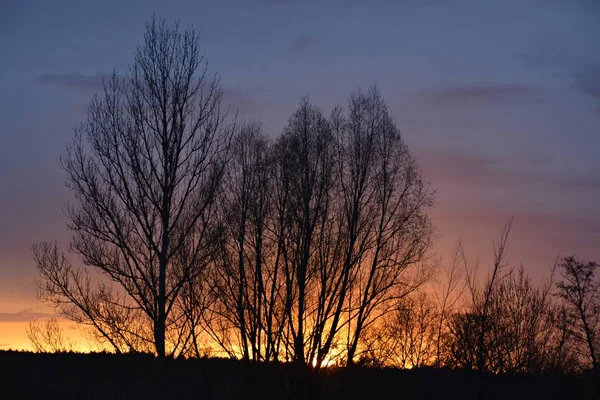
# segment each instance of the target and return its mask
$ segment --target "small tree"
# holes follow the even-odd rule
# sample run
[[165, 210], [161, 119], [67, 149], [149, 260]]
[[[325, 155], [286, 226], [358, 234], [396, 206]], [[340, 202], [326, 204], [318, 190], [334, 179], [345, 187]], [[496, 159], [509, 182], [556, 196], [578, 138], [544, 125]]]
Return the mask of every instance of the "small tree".
[[56, 318], [52, 318], [43, 322], [36, 320], [30, 321], [30, 322], [26, 331], [26, 334], [31, 344], [36, 352], [50, 353], [72, 351], [76, 351], [76, 345], [69, 339], [64, 336], [63, 331]]
[[436, 338], [436, 360], [435, 364], [438, 368], [442, 366], [443, 362], [442, 358], [448, 358], [447, 350], [444, 345], [448, 335], [448, 320], [453, 314], [454, 308], [463, 294], [466, 287], [463, 278], [463, 272], [461, 269], [466, 261], [465, 258], [463, 242], [459, 241], [455, 246], [452, 255], [452, 261], [449, 267], [445, 268], [445, 279], [444, 286], [440, 288], [439, 296], [437, 296], [438, 304], [438, 310], [436, 323], [437, 327]]
[[547, 371], [572, 371], [577, 369], [571, 346], [571, 336], [567, 330], [568, 319], [560, 305], [552, 300], [551, 291], [553, 287], [554, 268], [548, 283], [535, 285], [522, 266], [517, 269], [507, 268], [505, 260], [506, 246], [510, 224], [504, 229], [500, 243], [495, 249], [494, 266], [487, 280], [478, 284], [472, 272], [467, 274], [471, 296], [470, 303], [464, 311], [454, 314], [450, 319], [450, 337], [447, 344], [451, 365], [498, 373], [535, 373]]
[[[492, 325], [491, 317], [493, 302], [501, 280], [507, 275], [503, 273], [507, 266], [506, 255], [508, 238], [512, 224], [512, 218], [504, 227], [499, 241], [493, 245], [494, 253], [493, 266], [482, 286], [477, 281], [477, 275], [478, 263], [470, 267], [468, 263], [464, 262], [467, 287], [471, 298], [469, 308], [466, 312], [454, 316], [452, 323], [453, 344], [451, 346], [454, 360], [466, 367], [473, 368], [483, 371], [488, 369], [489, 357], [492, 351], [490, 337]], [[465, 259], [463, 250], [463, 260]]]
[[436, 350], [436, 340], [438, 316], [434, 305], [424, 292], [407, 297], [398, 302], [397, 309], [388, 321], [388, 335], [394, 339], [392, 364], [401, 368], [417, 368], [432, 364], [435, 360]]
[[598, 364], [598, 345], [600, 321], [600, 285], [596, 278], [596, 273], [600, 264], [593, 262], [585, 262], [574, 256], [563, 257], [559, 263], [560, 274], [563, 279], [556, 284], [559, 291], [559, 296], [564, 300], [573, 319], [576, 323], [572, 326], [573, 332], [582, 349], [586, 348], [587, 357], [597, 376], [599, 391], [600, 389], [600, 368]]

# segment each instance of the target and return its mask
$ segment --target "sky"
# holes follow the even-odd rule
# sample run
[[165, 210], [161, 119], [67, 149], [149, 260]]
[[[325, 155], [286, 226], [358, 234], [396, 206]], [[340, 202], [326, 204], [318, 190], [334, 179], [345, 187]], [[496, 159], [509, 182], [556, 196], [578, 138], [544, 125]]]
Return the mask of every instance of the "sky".
[[491, 264], [493, 243], [510, 217], [514, 217], [507, 258], [537, 279], [545, 279], [558, 256], [576, 254], [585, 259], [600, 261], [600, 3], [596, 0], [345, 0], [130, 1], [4, 0], [0, 3], [0, 272], [0, 348], [26, 348], [25, 327], [32, 318], [48, 318], [52, 312], [36, 301], [35, 270], [30, 247], [35, 241], [54, 240], [66, 247], [70, 241], [62, 209], [73, 198], [64, 186], [65, 175], [58, 165], [75, 125], [83, 121], [88, 103], [107, 73], [125, 72], [143, 38], [144, 24], [153, 14], [197, 28], [210, 71], [221, 74], [226, 103], [246, 117], [260, 119], [266, 134], [276, 138], [304, 94], [326, 111], [337, 105], [345, 105], [351, 91], [377, 83], [399, 128], [438, 197], [431, 214], [438, 235], [432, 254], [448, 261], [453, 245], [461, 238], [471, 259], [478, 257], [484, 270]]

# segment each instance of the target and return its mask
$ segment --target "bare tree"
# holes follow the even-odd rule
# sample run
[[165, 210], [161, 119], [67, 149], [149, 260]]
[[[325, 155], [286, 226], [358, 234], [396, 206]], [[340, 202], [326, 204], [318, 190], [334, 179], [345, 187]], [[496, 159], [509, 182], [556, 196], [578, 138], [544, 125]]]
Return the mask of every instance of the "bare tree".
[[[85, 122], [75, 130], [75, 138], [60, 163], [68, 175], [67, 186], [75, 194], [76, 203], [67, 208], [68, 226], [72, 232], [71, 251], [79, 255], [85, 267], [76, 268], [51, 244], [41, 244], [33, 248], [40, 275], [39, 286], [42, 299], [51, 303], [67, 318], [94, 327], [99, 335], [118, 351], [129, 348], [148, 347], [162, 357], [178, 348], [180, 336], [175, 330], [181, 317], [177, 304], [182, 298], [184, 286], [198, 275], [213, 256], [217, 239], [215, 218], [217, 194], [222, 183], [231, 131], [220, 108], [221, 96], [218, 77], [209, 77], [203, 57], [199, 52], [199, 37], [193, 29], [181, 31], [178, 25], [169, 25], [165, 20], [154, 18], [146, 27], [143, 45], [138, 48], [128, 74], [123, 77], [115, 74], [104, 83], [104, 91], [92, 100]], [[88, 266], [102, 276], [99, 284], [88, 270]]]
[[[451, 328], [452, 336], [448, 343], [450, 354], [450, 365], [479, 369], [496, 373], [537, 373], [546, 371], [563, 372], [577, 371], [577, 361], [571, 344], [572, 340], [568, 326], [569, 320], [562, 307], [554, 302], [551, 295], [552, 281], [535, 286], [522, 267], [511, 271], [500, 279], [489, 297], [483, 344], [483, 351], [480, 347], [480, 339], [482, 319], [481, 306], [470, 305], [467, 311], [455, 314], [451, 320]], [[481, 364], [482, 353], [485, 364]]]
[[574, 370], [573, 355], [570, 344], [571, 339], [567, 327], [567, 320], [562, 308], [552, 300], [554, 269], [548, 282], [535, 285], [522, 266], [517, 269], [505, 267], [506, 244], [511, 224], [510, 221], [504, 228], [499, 244], [494, 247], [494, 261], [493, 268], [486, 281], [478, 284], [473, 268], [467, 268], [467, 279], [471, 295], [470, 302], [464, 310], [453, 315], [450, 319], [450, 336], [446, 344], [450, 355], [449, 363], [451, 365], [498, 373], [536, 373], [550, 370], [558, 371]]
[[235, 354], [236, 350], [243, 359], [269, 361], [276, 358], [284, 326], [279, 322], [284, 316], [281, 311], [280, 303], [276, 297], [280, 294], [282, 285], [281, 273], [277, 256], [277, 239], [273, 232], [273, 212], [271, 191], [273, 187], [272, 171], [273, 159], [269, 141], [261, 133], [259, 124], [253, 122], [242, 125], [232, 144], [232, 157], [227, 169], [225, 184], [220, 200], [225, 230], [220, 256], [214, 265], [211, 286], [217, 300], [210, 311], [210, 315], [220, 316], [223, 327], [229, 325], [236, 333], [237, 339], [230, 343], [223, 335], [231, 335], [231, 330], [216, 331], [207, 320], [207, 328], [221, 345], [225, 345], [228, 353]]
[[551, 301], [550, 291], [553, 285], [552, 281], [546, 284], [534, 285], [531, 280], [524, 272], [524, 267], [511, 271], [505, 278], [501, 280], [490, 302], [490, 327], [489, 332], [491, 343], [489, 354], [488, 369], [498, 372], [519, 373], [531, 373], [554, 369], [555, 365], [550, 365], [551, 356], [558, 344], [554, 339], [555, 327], [553, 320], [554, 305]]
[[[325, 118], [320, 109], [304, 99], [289, 121], [283, 134], [272, 147], [271, 174], [264, 175], [255, 183], [258, 165], [243, 151], [233, 158], [225, 202], [227, 209], [236, 211], [225, 219], [229, 230], [220, 283], [213, 286], [226, 288], [220, 297], [221, 314], [240, 330], [238, 344], [245, 359], [265, 348], [265, 359], [291, 359], [301, 364], [321, 366], [334, 348], [336, 355], [345, 339], [349, 364], [353, 361], [361, 342], [362, 332], [388, 312], [392, 301], [407, 295], [431, 277], [431, 271], [420, 264], [431, 241], [432, 228], [425, 211], [432, 205], [433, 196], [391, 118], [377, 88], [373, 87], [367, 92], [357, 91], [351, 97], [348, 112], [336, 107], [329, 119]], [[262, 194], [267, 187], [269, 196]], [[342, 332], [349, 334], [344, 340]]]
[[434, 364], [436, 354], [436, 336], [438, 315], [434, 304], [425, 293], [421, 292], [404, 298], [399, 301], [395, 311], [387, 321], [387, 335], [393, 340], [391, 364], [400, 368], [416, 368]]
[[305, 98], [289, 120], [283, 134], [278, 140], [276, 168], [280, 169], [281, 180], [280, 184], [287, 188], [286, 204], [278, 206], [284, 208], [287, 223], [282, 231], [284, 272], [286, 283], [285, 308], [289, 330], [288, 342], [293, 352], [293, 359], [300, 364], [305, 364], [306, 360], [305, 341], [310, 338], [306, 324], [309, 308], [306, 302], [313, 301], [310, 291], [319, 263], [318, 254], [319, 238], [328, 228], [328, 212], [331, 206], [332, 197], [334, 158], [334, 140], [329, 123], [320, 110]]
[[63, 330], [60, 326], [58, 321], [56, 318], [52, 318], [43, 322], [36, 320], [30, 321], [27, 329], [26, 334], [35, 351], [40, 352], [50, 353], [71, 351], [75, 351], [77, 347], [73, 341], [65, 337]]
[[[267, 326], [282, 330], [280, 338], [285, 358], [291, 358], [302, 364], [314, 364], [318, 369], [334, 349], [337, 354], [345, 339], [348, 364], [352, 363], [361, 343], [362, 332], [389, 311], [391, 302], [410, 293], [431, 277], [431, 271], [423, 267], [424, 255], [431, 241], [432, 228], [426, 212], [433, 202], [433, 193], [423, 179], [415, 161], [400, 135], [377, 88], [373, 86], [368, 92], [356, 91], [350, 98], [348, 112], [336, 107], [328, 120], [319, 109], [304, 99], [297, 110], [290, 118], [284, 133], [273, 147], [272, 220], [268, 225], [273, 233], [273, 258], [265, 266], [271, 278], [279, 273], [285, 280], [279, 284], [273, 278], [270, 301], [280, 302], [279, 306], [270, 308], [284, 310], [285, 317], [278, 316], [278, 324]], [[343, 332], [349, 335], [343, 340]]]
[[546, 354], [546, 370], [561, 373], [580, 373], [583, 369], [583, 365], [578, 348], [577, 338], [574, 334], [572, 328], [575, 323], [572, 315], [565, 304], [562, 302], [552, 307], [550, 317], [554, 328], [551, 335], [548, 340], [551, 345], [550, 350]]
[[[357, 91], [350, 96], [348, 116], [338, 133], [343, 158], [340, 162], [340, 185], [342, 189], [344, 224], [349, 233], [342, 270], [346, 285], [342, 285], [338, 305], [347, 300], [352, 314], [348, 326], [350, 335], [347, 360], [351, 364], [359, 347], [362, 331], [386, 314], [394, 300], [405, 296], [418, 288], [432, 277], [433, 272], [424, 261], [426, 252], [431, 244], [433, 229], [427, 213], [434, 200], [434, 194], [424, 179], [416, 162], [389, 113], [387, 106], [377, 87], [373, 86], [367, 92]], [[342, 309], [339, 305], [333, 320]]]
[[[507, 243], [513, 219], [511, 218], [509, 222], [504, 226], [499, 241], [493, 245], [494, 254], [493, 261], [493, 266], [484, 285], [480, 288], [476, 280], [477, 264], [473, 267], [469, 269], [467, 263], [464, 264], [467, 268], [466, 275], [468, 288], [470, 292], [473, 309], [472, 314], [464, 321], [470, 324], [475, 323], [477, 340], [476, 349], [476, 368], [481, 371], [486, 369], [489, 346], [486, 345], [486, 339], [490, 326], [489, 317], [490, 309], [496, 288], [503, 277], [502, 271], [507, 267], [506, 260]], [[472, 334], [471, 327], [467, 327], [469, 338]]]
[[446, 278], [445, 285], [442, 290], [441, 295], [438, 299], [438, 315], [436, 339], [436, 366], [439, 368], [444, 362], [441, 357], [447, 358], [447, 354], [442, 355], [444, 347], [445, 337], [448, 333], [447, 324], [448, 318], [455, 312], [454, 308], [464, 292], [465, 286], [463, 279], [463, 272], [460, 268], [465, 266], [465, 252], [463, 242], [459, 241], [453, 250], [451, 263], [449, 267], [445, 269]]
[[587, 358], [597, 376], [598, 388], [600, 393], [600, 367], [598, 363], [598, 341], [600, 337], [598, 331], [600, 324], [600, 285], [595, 277], [600, 264], [593, 262], [584, 262], [573, 255], [562, 258], [558, 265], [562, 279], [556, 284], [559, 291], [559, 295], [563, 300], [575, 323], [571, 328], [581, 347], [587, 349], [582, 353], [587, 353]]
[[452, 336], [448, 345], [454, 363], [459, 366], [478, 369], [482, 371], [487, 369], [488, 357], [491, 351], [489, 347], [493, 344], [489, 341], [490, 323], [490, 310], [499, 282], [505, 277], [502, 273], [506, 266], [506, 246], [512, 223], [512, 218], [503, 228], [499, 242], [494, 244], [493, 266], [486, 280], [481, 286], [477, 281], [477, 271], [479, 267], [478, 261], [473, 265], [469, 265], [463, 248], [461, 251], [461, 255], [465, 269], [465, 278], [470, 297], [470, 303], [467, 309], [452, 316], [450, 329]]

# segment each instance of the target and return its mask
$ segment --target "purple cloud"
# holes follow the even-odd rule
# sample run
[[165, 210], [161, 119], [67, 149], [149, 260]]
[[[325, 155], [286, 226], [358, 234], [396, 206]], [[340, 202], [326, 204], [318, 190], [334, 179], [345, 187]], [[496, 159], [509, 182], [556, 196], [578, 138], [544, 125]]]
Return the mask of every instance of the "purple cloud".
[[387, 0], [388, 3], [400, 3], [405, 6], [422, 7], [422, 8], [431, 7], [439, 7], [447, 5], [445, 0]]
[[309, 1], [310, 0], [263, 0], [262, 3], [268, 6], [277, 5], [289, 4], [296, 3], [301, 3]]
[[420, 95], [424, 97], [426, 101], [439, 106], [472, 105], [475, 104], [499, 104], [522, 103], [537, 103], [542, 101], [542, 91], [538, 86], [516, 83], [477, 83], [473, 84], [467, 84], [439, 89], [426, 89], [420, 92]]
[[584, 93], [600, 101], [600, 65], [595, 67], [589, 68], [582, 72], [572, 74], [574, 81], [574, 87]]
[[5, 312], [0, 314], [0, 323], [11, 322], [28, 322], [37, 319], [49, 319], [57, 316], [56, 315], [42, 312], [37, 312], [31, 309], [25, 309], [21, 311], [14, 313], [9, 313]]
[[464, 184], [478, 186], [486, 186], [509, 185], [527, 183], [524, 179], [524, 175], [514, 170], [504, 167], [502, 160], [470, 152], [452, 149], [447, 149], [427, 147], [419, 147], [414, 149], [415, 153], [427, 176], [435, 181], [441, 181], [456, 184]]
[[316, 37], [312, 36], [301, 36], [292, 42], [292, 49], [295, 51], [302, 51], [315, 46], [319, 44], [320, 43], [320, 39]]
[[84, 75], [78, 72], [73, 72], [65, 74], [44, 74], [35, 79], [34, 83], [42, 84], [71, 89], [84, 90], [100, 90], [103, 86], [103, 79], [110, 76], [109, 75], [100, 73], [93, 75]]
[[[552, 245], [552, 250], [558, 252], [570, 249], [586, 249], [595, 250], [598, 243], [598, 236], [600, 232], [600, 219], [595, 216], [584, 217], [562, 212], [544, 212], [527, 209], [505, 209], [494, 204], [494, 212], [490, 213], [485, 207], [472, 205], [467, 208], [437, 209], [436, 214], [437, 220], [445, 225], [454, 226], [458, 224], [473, 223], [485, 226], [500, 226], [506, 221], [513, 217], [516, 225], [525, 235], [547, 235], [549, 241]], [[540, 248], [532, 250], [542, 252], [548, 250]]]
[[250, 89], [252, 92], [263, 93], [270, 93], [270, 90], [262, 86], [258, 85], [257, 85], [255, 86], [254, 86]]
[[542, 49], [538, 51], [530, 53], [519, 53], [514, 55], [515, 59], [519, 60], [524, 63], [525, 66], [533, 68], [563, 68], [572, 63], [572, 57], [567, 50], [561, 49]]
[[573, 87], [578, 90], [600, 101], [600, 65], [596, 64], [570, 56], [564, 51], [554, 53], [542, 52], [535, 54], [516, 54], [515, 58], [522, 61], [526, 66], [539, 69], [550, 68], [552, 76], [559, 78], [571, 78], [573, 81]]
[[258, 90], [254, 88], [249, 90], [238, 88], [229, 88], [223, 88], [223, 106], [229, 106], [230, 110], [238, 110], [244, 113], [256, 112], [260, 112], [269, 107], [268, 104], [260, 95], [268, 91]]
[[[550, 173], [546, 174], [532, 171], [526, 167], [518, 168], [514, 166], [514, 161], [491, 157], [464, 150], [448, 149], [425, 147], [416, 147], [415, 153], [427, 176], [434, 181], [468, 185], [479, 187], [508, 186], [520, 186], [549, 185], [554, 186], [566, 191], [577, 190], [600, 190], [600, 170], [592, 171], [585, 175], [569, 173], [555, 174]], [[539, 154], [533, 160], [525, 160], [530, 165], [535, 167], [540, 160]], [[543, 158], [544, 164], [551, 164], [550, 160]]]

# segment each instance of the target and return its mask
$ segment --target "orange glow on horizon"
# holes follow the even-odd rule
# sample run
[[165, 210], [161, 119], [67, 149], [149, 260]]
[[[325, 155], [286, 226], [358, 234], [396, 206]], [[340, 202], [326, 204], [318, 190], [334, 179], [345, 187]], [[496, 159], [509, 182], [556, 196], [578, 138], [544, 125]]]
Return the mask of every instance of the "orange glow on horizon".
[[[27, 331], [29, 327], [30, 321], [19, 321], [17, 322], [0, 322], [0, 350], [35, 351], [33, 346], [27, 335]], [[79, 352], [89, 352], [96, 348], [93, 342], [86, 337], [82, 329], [79, 328], [72, 322], [64, 320], [59, 320], [59, 325], [62, 331], [63, 338], [67, 341], [73, 344], [72, 350]], [[40, 320], [37, 322], [45, 323], [47, 320]]]

